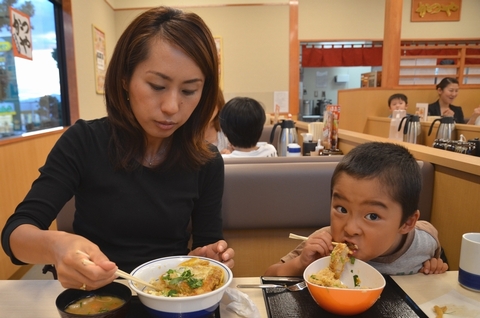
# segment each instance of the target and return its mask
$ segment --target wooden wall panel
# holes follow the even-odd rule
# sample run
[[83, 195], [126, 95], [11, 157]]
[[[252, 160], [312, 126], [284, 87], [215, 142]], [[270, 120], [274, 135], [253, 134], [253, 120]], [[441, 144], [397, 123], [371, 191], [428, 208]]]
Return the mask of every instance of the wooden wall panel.
[[[0, 206], [0, 225], [2, 229], [7, 219], [14, 211], [16, 207], [23, 199], [30, 188], [32, 183], [39, 175], [38, 169], [44, 164], [47, 156], [53, 146], [63, 132], [62, 130], [42, 135], [26, 138], [24, 140], [0, 145], [0, 191], [1, 195]], [[12, 264], [9, 259], [4, 253], [0, 253], [0, 279], [9, 279], [20, 267]]]

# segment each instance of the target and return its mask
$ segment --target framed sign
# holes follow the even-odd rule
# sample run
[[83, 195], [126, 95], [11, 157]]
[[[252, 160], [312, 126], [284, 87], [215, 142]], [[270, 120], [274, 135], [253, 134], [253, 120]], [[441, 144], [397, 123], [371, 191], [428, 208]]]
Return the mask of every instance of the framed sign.
[[219, 85], [222, 90], [223, 90], [223, 47], [222, 38], [220, 37], [214, 37], [215, 42], [217, 50], [218, 57], [218, 61], [219, 81]]
[[93, 29], [93, 35], [94, 57], [95, 83], [95, 85], [97, 94], [104, 94], [104, 86], [106, 70], [106, 50], [105, 33], [96, 26], [92, 25]]
[[14, 7], [9, 7], [11, 25], [10, 25], [12, 37], [12, 44], [14, 56], [27, 59], [32, 60], [32, 41], [31, 28], [30, 17], [24, 13], [13, 8]]
[[430, 22], [453, 21], [460, 21], [461, 4], [461, 0], [412, 0], [411, 17], [411, 22]]

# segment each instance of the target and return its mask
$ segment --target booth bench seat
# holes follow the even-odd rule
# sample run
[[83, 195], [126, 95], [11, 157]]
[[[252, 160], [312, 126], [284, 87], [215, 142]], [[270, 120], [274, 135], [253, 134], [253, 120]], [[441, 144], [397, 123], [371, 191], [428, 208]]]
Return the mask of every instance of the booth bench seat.
[[[262, 276], [269, 265], [279, 261], [281, 257], [297, 246], [301, 241], [289, 239], [289, 233], [307, 236], [317, 229], [330, 224], [330, 209], [331, 177], [338, 162], [307, 162], [259, 163], [251, 162], [230, 164], [225, 160], [225, 180], [223, 201], [222, 205], [224, 236], [231, 247], [235, 249], [235, 266], [233, 270], [234, 275], [238, 277], [247, 276]], [[419, 161], [423, 182], [420, 203], [421, 219], [430, 220], [432, 200], [434, 171], [432, 163]]]

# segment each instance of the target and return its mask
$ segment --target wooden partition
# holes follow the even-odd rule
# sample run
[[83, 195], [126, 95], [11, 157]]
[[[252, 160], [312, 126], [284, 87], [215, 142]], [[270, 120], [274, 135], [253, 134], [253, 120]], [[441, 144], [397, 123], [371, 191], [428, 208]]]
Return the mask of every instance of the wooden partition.
[[[385, 117], [372, 116], [368, 116], [363, 132], [367, 134], [381, 137], [388, 138], [389, 134], [390, 124], [390, 119]], [[436, 135], [439, 125], [438, 120], [433, 126], [431, 131], [430, 136], [428, 135], [432, 122], [421, 122], [421, 140], [419, 140], [419, 144], [431, 147], [436, 137]], [[476, 137], [480, 138], [480, 126], [461, 124], [455, 124], [455, 139], [459, 139], [462, 134], [467, 140], [476, 138]]]
[[[338, 93], [338, 103], [341, 107], [340, 128], [357, 132], [365, 133], [368, 116], [388, 117], [390, 113], [388, 106], [388, 99], [392, 94], [399, 93], [405, 94], [408, 98], [408, 108], [407, 113], [414, 114], [415, 112], [416, 103], [432, 103], [438, 99], [438, 94], [434, 88], [396, 89], [370, 88], [360, 88], [362, 89], [340, 90]], [[455, 105], [462, 106], [465, 118], [469, 118], [474, 109], [480, 105], [480, 88], [461, 88], [455, 101]]]
[[[2, 229], [8, 217], [14, 212], [16, 207], [23, 199], [30, 188], [33, 181], [38, 177], [39, 173], [38, 169], [43, 165], [49, 152], [64, 130], [54, 131], [35, 136], [18, 138], [14, 140], [2, 140], [0, 143], [0, 191], [1, 195], [0, 206], [0, 225]], [[22, 270], [21, 266], [13, 265], [5, 253], [0, 252], [0, 279], [7, 279], [13, 276], [17, 270]]]

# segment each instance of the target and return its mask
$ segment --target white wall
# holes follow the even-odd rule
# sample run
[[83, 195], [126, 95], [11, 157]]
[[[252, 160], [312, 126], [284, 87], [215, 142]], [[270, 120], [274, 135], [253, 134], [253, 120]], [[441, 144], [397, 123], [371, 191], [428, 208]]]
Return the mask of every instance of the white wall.
[[106, 61], [109, 62], [115, 43], [117, 39], [115, 35], [114, 12], [104, 1], [92, 0], [72, 0], [72, 14], [75, 48], [75, 55], [77, 79], [77, 85], [79, 105], [80, 118], [85, 119], [91, 119], [106, 116], [104, 100], [104, 95], [96, 93], [95, 85], [94, 62], [93, 33], [92, 24], [105, 32], [106, 40]]
[[[303, 87], [307, 94], [303, 94], [303, 99], [309, 100], [321, 98], [322, 91], [325, 91], [327, 99], [331, 99], [333, 104], [337, 104], [337, 91], [342, 89], [359, 88], [361, 87], [361, 74], [372, 71], [372, 67], [328, 67], [324, 68], [303, 68]], [[327, 72], [327, 78], [326, 87], [317, 87], [316, 81], [317, 73], [318, 72], [322, 73]], [[335, 75], [346, 74], [350, 76], [348, 82], [340, 83], [335, 82]], [[315, 90], [318, 96], [315, 98]]]
[[[289, 24], [289, 9], [287, 0], [145, 0], [72, 0], [74, 35], [80, 109], [80, 116], [87, 119], [105, 116], [103, 96], [95, 94], [92, 34], [92, 23], [106, 32], [108, 63], [116, 40], [129, 22], [139, 13], [149, 7], [160, 5], [178, 5], [199, 14], [211, 28], [214, 35], [223, 37], [224, 43], [224, 88], [227, 99], [239, 95], [248, 96], [259, 99], [266, 105], [267, 111], [272, 112], [273, 92], [279, 90], [288, 90]], [[321, 40], [378, 40], [383, 39], [385, 0], [300, 0], [298, 33], [300, 41]], [[410, 22], [410, 14], [411, 0], [403, 0], [402, 37], [411, 39], [446, 38], [452, 39], [465, 38], [480, 38], [477, 16], [480, 12], [480, 0], [462, 0], [461, 22]], [[230, 6], [226, 4], [243, 4], [239, 6]], [[245, 4], [266, 4], [247, 6]]]

